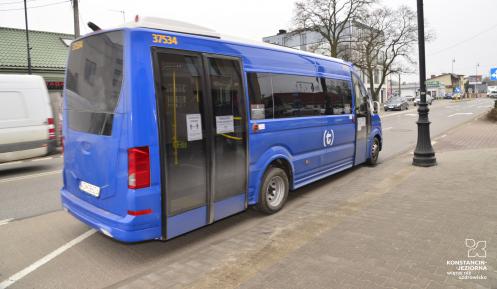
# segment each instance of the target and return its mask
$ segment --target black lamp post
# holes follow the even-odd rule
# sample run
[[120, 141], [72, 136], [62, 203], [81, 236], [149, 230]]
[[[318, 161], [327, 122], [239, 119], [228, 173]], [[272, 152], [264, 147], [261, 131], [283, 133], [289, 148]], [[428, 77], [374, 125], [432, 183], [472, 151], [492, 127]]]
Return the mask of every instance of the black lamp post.
[[414, 152], [413, 165], [417, 166], [426, 167], [434, 166], [437, 164], [435, 156], [435, 153], [431, 144], [430, 133], [429, 127], [430, 123], [428, 116], [429, 110], [426, 101], [426, 86], [425, 82], [426, 78], [425, 61], [425, 44], [424, 23], [423, 0], [417, 0], [418, 37], [419, 57], [420, 88], [420, 102], [418, 108], [419, 117], [417, 122], [418, 132], [417, 144]]
[[32, 74], [31, 59], [30, 50], [31, 50], [30, 46], [29, 35], [28, 21], [27, 10], [27, 0], [24, 0], [24, 4], [25, 20], [25, 27], [27, 46], [27, 54], [28, 70], [28, 74]]

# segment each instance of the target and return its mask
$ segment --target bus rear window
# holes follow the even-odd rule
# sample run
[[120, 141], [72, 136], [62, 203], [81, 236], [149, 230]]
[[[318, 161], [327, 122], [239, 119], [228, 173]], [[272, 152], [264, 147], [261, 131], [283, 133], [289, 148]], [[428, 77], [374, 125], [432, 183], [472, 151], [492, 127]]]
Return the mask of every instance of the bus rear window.
[[121, 90], [123, 73], [123, 31], [114, 31], [106, 33], [94, 35], [72, 43], [67, 69], [65, 93], [68, 119], [68, 124], [71, 129], [88, 133], [103, 135], [111, 135], [113, 118]]

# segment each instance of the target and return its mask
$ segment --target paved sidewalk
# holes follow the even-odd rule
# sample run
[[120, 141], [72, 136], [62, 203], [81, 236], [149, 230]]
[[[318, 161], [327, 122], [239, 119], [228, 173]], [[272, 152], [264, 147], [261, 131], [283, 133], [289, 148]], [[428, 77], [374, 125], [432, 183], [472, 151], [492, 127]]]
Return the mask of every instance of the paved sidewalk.
[[214, 243], [193, 253], [115, 285], [120, 288], [497, 288], [497, 125], [476, 119], [438, 138], [434, 146], [437, 152], [438, 167], [420, 168], [411, 166], [412, 156], [407, 154], [392, 159], [373, 168], [364, 166], [311, 185], [292, 194], [285, 209], [276, 215], [260, 217], [262, 221], [245, 232]]

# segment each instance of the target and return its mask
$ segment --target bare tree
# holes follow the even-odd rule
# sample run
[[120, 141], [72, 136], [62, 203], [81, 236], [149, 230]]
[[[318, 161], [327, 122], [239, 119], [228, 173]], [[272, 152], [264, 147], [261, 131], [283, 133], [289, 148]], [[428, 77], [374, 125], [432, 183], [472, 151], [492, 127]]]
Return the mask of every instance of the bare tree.
[[376, 0], [301, 0], [296, 3], [294, 22], [296, 28], [294, 32], [299, 33], [305, 31], [313, 31], [318, 33], [322, 36], [322, 41], [317, 42], [310, 47], [313, 52], [320, 52], [328, 56], [337, 57], [344, 52], [346, 45], [342, 45], [350, 41], [348, 37], [343, 37], [350, 22], [364, 12], [369, 5], [376, 2]]
[[[356, 40], [353, 45], [353, 63], [362, 70], [368, 79], [370, 90], [374, 100], [378, 100], [380, 91], [385, 83], [388, 75], [393, 74], [401, 73], [409, 71], [409, 64], [416, 63], [412, 56], [412, 51], [417, 42], [417, 30], [416, 13], [410, 8], [406, 6], [401, 6], [397, 9], [393, 10], [386, 7], [381, 7], [369, 12], [362, 20], [363, 25], [356, 36]], [[374, 89], [374, 81], [377, 77], [378, 86]], [[375, 70], [379, 70], [378, 71], [375, 78]]]

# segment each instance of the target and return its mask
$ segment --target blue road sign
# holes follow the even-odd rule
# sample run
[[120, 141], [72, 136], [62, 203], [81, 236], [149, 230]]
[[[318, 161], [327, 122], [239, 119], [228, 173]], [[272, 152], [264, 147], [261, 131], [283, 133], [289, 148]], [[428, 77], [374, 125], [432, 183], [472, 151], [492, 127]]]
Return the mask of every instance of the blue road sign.
[[455, 93], [460, 93], [461, 92], [461, 88], [459, 87], [455, 87], [454, 90]]
[[491, 68], [490, 71], [490, 79], [493, 80], [497, 80], [497, 67], [495, 68]]

